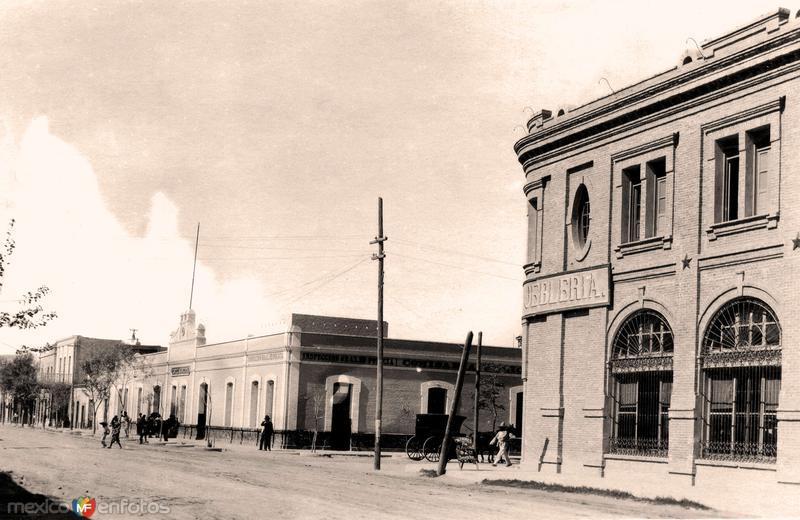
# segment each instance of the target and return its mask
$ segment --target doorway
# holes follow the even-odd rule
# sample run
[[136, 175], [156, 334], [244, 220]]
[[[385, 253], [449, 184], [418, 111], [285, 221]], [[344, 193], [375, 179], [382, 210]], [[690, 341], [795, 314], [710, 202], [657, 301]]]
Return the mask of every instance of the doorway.
[[331, 434], [330, 447], [334, 450], [350, 450], [350, 441], [352, 429], [352, 421], [350, 412], [352, 400], [351, 392], [352, 386], [350, 383], [337, 383], [333, 385], [331, 425]]
[[197, 422], [197, 434], [196, 439], [201, 439], [205, 438], [206, 419], [208, 400], [208, 383], [202, 383], [199, 388], [199, 396]]

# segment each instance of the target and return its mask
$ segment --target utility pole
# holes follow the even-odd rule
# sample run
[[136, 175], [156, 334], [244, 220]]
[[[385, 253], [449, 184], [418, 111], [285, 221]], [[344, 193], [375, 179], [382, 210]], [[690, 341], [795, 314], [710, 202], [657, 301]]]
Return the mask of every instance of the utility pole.
[[478, 446], [479, 424], [479, 405], [480, 383], [480, 378], [481, 374], [480, 371], [481, 355], [482, 335], [482, 331], [479, 331], [477, 336], [476, 355], [475, 373], [474, 406], [474, 429], [473, 448], [477, 450]]
[[458, 410], [462, 388], [473, 337], [472, 330], [467, 335], [463, 349], [457, 378], [454, 397], [452, 401], [448, 417], [440, 454], [437, 471], [439, 477], [445, 473], [448, 459], [451, 433], [453, 420]]
[[388, 239], [383, 234], [383, 202], [381, 197], [378, 198], [378, 235], [370, 244], [378, 244], [378, 253], [372, 256], [372, 260], [378, 260], [378, 306], [377, 329], [377, 379], [376, 402], [375, 437], [374, 460], [374, 470], [380, 470], [381, 458], [381, 449], [380, 445], [381, 433], [383, 386], [383, 310], [384, 260], [385, 256], [383, 243]]

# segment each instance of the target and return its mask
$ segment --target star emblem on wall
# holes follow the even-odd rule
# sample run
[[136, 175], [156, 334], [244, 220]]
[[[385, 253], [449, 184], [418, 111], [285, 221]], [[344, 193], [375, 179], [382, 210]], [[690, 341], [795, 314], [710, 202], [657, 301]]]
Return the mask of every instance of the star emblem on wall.
[[796, 237], [797, 238], [792, 239], [793, 245], [793, 250], [800, 248], [800, 233], [798, 233]]
[[690, 267], [690, 263], [692, 259], [692, 258], [687, 255], [689, 254], [685, 254], [684, 258], [681, 261], [682, 265], [682, 269], [685, 269]]

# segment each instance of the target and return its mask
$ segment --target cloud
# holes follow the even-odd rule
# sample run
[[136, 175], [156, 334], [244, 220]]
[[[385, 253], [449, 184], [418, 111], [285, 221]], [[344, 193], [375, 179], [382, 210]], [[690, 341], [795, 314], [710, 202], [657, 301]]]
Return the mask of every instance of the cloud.
[[[0, 224], [15, 218], [14, 236], [16, 247], [7, 270], [0, 306], [13, 310], [15, 297], [44, 283], [51, 289], [44, 306], [58, 312], [59, 318], [42, 329], [27, 331], [0, 329], [0, 353], [12, 351], [21, 344], [36, 346], [75, 334], [108, 338], [126, 338], [134, 327], [144, 342], [166, 345], [170, 331], [176, 327], [180, 314], [188, 308], [192, 275], [193, 241], [180, 236], [178, 225], [179, 209], [162, 193], [153, 194], [148, 212], [148, 225], [144, 237], [130, 236], [104, 202], [92, 167], [80, 151], [51, 133], [45, 116], [32, 121], [17, 145], [7, 126], [0, 143]], [[240, 337], [259, 330], [261, 324], [277, 319], [276, 309], [263, 295], [259, 281], [242, 278], [220, 281], [211, 269], [199, 262], [197, 267], [193, 305], [200, 321], [205, 322], [210, 341]]]

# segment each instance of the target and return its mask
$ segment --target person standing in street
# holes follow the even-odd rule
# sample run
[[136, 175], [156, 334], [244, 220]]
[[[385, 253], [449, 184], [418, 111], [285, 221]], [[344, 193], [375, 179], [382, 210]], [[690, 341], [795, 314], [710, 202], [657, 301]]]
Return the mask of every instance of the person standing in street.
[[129, 431], [131, 422], [130, 418], [127, 413], [127, 411], [123, 410], [121, 418], [124, 428], [126, 438], [130, 437], [129, 436]]
[[259, 446], [259, 450], [264, 450], [271, 451], [272, 439], [274, 433], [274, 429], [269, 415], [266, 415], [264, 421], [261, 422], [262, 429]]
[[112, 419], [111, 428], [112, 428], [111, 435], [111, 441], [108, 446], [108, 450], [112, 448], [114, 443], [116, 442], [121, 450], [122, 446], [120, 440], [121, 426], [121, 422], [116, 416]]
[[510, 438], [510, 434], [504, 422], [501, 422], [498, 432], [490, 442], [491, 446], [498, 445], [498, 452], [492, 465], [496, 466], [499, 461], [505, 461], [507, 467], [512, 465], [508, 453], [508, 442]]
[[137, 430], [137, 434], [139, 437], [139, 444], [147, 443], [146, 432], [146, 422], [144, 414], [139, 413], [137, 420], [136, 426]]
[[103, 428], [103, 436], [101, 440], [101, 444], [103, 448], [107, 447], [106, 440], [110, 432], [107, 421], [103, 421], [99, 423]]

